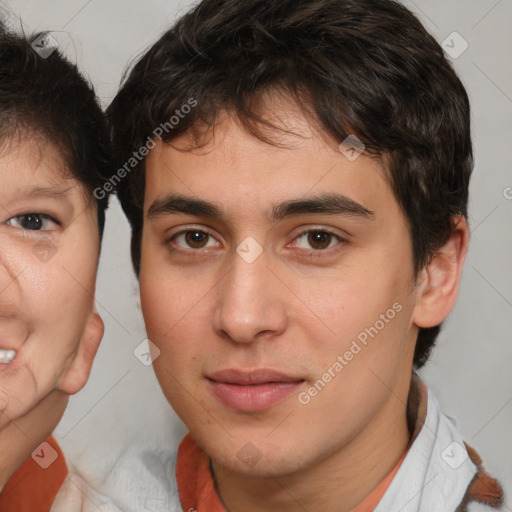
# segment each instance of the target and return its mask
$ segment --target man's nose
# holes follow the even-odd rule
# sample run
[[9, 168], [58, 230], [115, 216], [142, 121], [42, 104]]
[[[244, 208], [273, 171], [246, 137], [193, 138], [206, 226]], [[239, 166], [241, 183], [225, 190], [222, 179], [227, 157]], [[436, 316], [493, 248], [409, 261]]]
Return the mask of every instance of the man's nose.
[[214, 313], [214, 329], [221, 336], [237, 343], [250, 343], [261, 337], [270, 337], [281, 334], [287, 328], [288, 318], [284, 301], [285, 295], [283, 290], [275, 276], [267, 265], [267, 259], [263, 253], [254, 261], [248, 262], [237, 254], [234, 259], [232, 268], [220, 284], [217, 290], [217, 301]]

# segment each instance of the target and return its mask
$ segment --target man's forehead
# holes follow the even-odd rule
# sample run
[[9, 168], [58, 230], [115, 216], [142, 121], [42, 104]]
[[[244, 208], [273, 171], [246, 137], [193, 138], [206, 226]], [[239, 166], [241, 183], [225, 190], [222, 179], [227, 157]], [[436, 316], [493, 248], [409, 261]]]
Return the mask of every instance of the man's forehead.
[[[294, 145], [277, 146], [260, 140], [244, 128], [233, 118], [225, 118], [215, 130], [215, 140], [197, 149], [190, 148], [190, 140], [186, 134], [168, 143], [157, 141], [155, 147], [150, 150], [146, 162], [146, 185], [145, 212], [151, 216], [166, 202], [165, 196], [176, 195], [198, 199], [209, 208], [219, 203], [214, 216], [221, 217], [224, 202], [226, 206], [237, 205], [236, 196], [246, 196], [249, 200], [258, 198], [268, 218], [287, 217], [294, 211], [335, 211], [352, 214], [373, 212], [372, 200], [377, 194], [370, 190], [375, 186], [368, 180], [378, 180], [381, 186], [389, 187], [383, 167], [384, 160], [365, 153], [356, 161], [349, 161], [336, 144], [322, 133], [312, 131], [288, 135]], [[193, 210], [200, 211], [197, 200]], [[319, 196], [325, 201], [324, 205], [319, 204]], [[243, 152], [247, 147], [254, 153]], [[232, 147], [239, 142], [240, 148]], [[167, 207], [174, 201], [167, 201]]]
[[[252, 117], [241, 119], [240, 114], [229, 108], [220, 107], [215, 114], [215, 120], [211, 123], [207, 123], [200, 118], [194, 119], [184, 132], [165, 141], [160, 138], [155, 140], [157, 147], [150, 152], [156, 155], [168, 145], [179, 151], [200, 155], [204, 155], [216, 150], [235, 145], [241, 140], [249, 138], [254, 142], [261, 144], [269, 150], [280, 148], [295, 148], [303, 139], [314, 138], [328, 140], [331, 136], [319, 128], [318, 120], [306, 116], [304, 106], [299, 106], [291, 96], [283, 91], [276, 90], [265, 92], [253, 100], [251, 110]], [[332, 140], [333, 145], [337, 145], [336, 141]]]

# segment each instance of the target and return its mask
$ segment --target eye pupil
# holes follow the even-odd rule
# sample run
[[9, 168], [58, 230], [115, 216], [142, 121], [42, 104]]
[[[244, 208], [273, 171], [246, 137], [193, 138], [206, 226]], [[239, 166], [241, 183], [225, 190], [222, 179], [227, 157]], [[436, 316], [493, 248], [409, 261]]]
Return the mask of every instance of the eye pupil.
[[29, 214], [27, 215], [23, 215], [20, 220], [22, 221], [20, 223], [24, 229], [33, 230], [40, 230], [42, 226], [42, 219], [39, 215]]
[[199, 248], [204, 247], [208, 240], [209, 235], [201, 231], [188, 231], [185, 236], [186, 241], [189, 246], [195, 248]]
[[308, 241], [311, 246], [316, 249], [325, 249], [330, 245], [332, 237], [330, 233], [319, 231], [313, 231], [308, 234]]

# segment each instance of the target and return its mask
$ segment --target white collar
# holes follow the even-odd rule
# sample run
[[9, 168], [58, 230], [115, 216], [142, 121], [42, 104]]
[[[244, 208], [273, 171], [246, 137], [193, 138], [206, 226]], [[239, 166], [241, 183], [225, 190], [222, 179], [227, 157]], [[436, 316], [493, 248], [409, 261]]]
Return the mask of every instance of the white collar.
[[427, 400], [425, 421], [394, 478], [374, 512], [441, 512], [454, 512], [461, 503], [474, 476], [479, 471], [469, 457], [461, 435], [452, 421], [441, 412], [438, 401], [429, 389], [427, 391]]

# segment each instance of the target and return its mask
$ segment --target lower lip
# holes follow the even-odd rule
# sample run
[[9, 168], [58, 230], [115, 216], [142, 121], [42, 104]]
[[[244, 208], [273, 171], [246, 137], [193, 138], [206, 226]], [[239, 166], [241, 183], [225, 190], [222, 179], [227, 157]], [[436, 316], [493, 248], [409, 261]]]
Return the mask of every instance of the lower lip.
[[256, 385], [239, 385], [209, 380], [215, 394], [226, 406], [236, 410], [249, 412], [256, 411], [261, 411], [269, 408], [296, 391], [303, 383], [303, 381], [287, 382], [275, 382]]

